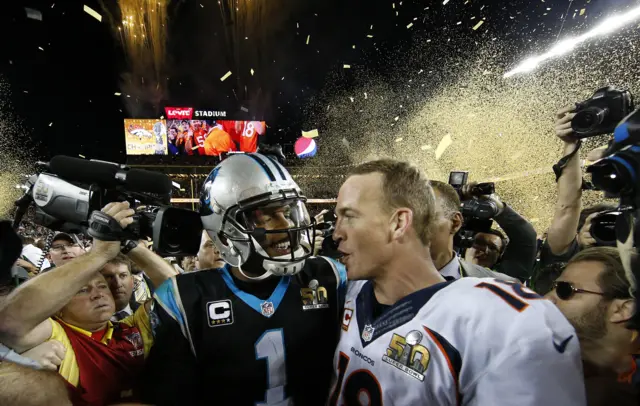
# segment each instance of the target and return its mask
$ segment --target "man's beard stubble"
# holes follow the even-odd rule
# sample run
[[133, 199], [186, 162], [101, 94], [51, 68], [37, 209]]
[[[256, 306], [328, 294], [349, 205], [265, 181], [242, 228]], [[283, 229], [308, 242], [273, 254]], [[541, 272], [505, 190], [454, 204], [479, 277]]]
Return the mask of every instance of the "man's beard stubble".
[[582, 342], [594, 342], [604, 337], [608, 333], [606, 319], [608, 305], [607, 301], [601, 300], [593, 309], [592, 311], [586, 312], [583, 316], [571, 319], [570, 322], [574, 327], [578, 336], [578, 339]]

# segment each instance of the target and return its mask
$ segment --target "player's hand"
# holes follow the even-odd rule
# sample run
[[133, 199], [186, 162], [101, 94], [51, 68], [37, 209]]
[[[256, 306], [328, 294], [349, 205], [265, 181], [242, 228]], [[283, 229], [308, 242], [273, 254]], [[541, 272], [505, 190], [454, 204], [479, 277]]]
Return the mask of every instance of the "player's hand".
[[579, 141], [571, 126], [571, 121], [575, 116], [575, 105], [571, 105], [573, 106], [568, 106], [560, 110], [556, 113], [555, 128], [556, 136], [566, 143], [569, 144], [575, 144]]
[[[122, 228], [125, 228], [133, 222], [132, 216], [136, 213], [132, 208], [131, 210], [129, 203], [125, 201], [125, 202], [108, 203], [101, 211], [117, 220]], [[121, 245], [120, 241], [102, 241], [94, 238], [94, 243], [91, 252], [105, 257], [111, 259], [116, 257], [120, 251]]]
[[313, 256], [314, 256], [318, 255], [322, 247], [322, 244], [324, 240], [323, 233], [321, 230], [315, 230], [315, 238], [313, 248]]
[[596, 244], [596, 240], [592, 236], [590, 231], [592, 220], [601, 212], [593, 213], [587, 217], [583, 226], [580, 230], [577, 236], [577, 241], [579, 245], [582, 249], [588, 248]]
[[56, 340], [49, 340], [21, 354], [23, 356], [38, 362], [44, 369], [55, 371], [60, 365], [65, 356], [66, 350], [62, 343]]

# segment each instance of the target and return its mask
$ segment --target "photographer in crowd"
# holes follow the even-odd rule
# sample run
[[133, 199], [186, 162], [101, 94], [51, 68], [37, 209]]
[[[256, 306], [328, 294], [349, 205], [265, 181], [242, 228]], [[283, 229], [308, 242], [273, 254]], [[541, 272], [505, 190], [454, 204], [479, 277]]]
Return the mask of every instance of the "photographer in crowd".
[[436, 221], [432, 235], [430, 249], [432, 258], [437, 269], [444, 277], [457, 279], [464, 276], [481, 277], [492, 277], [506, 281], [519, 282], [519, 280], [504, 274], [490, 270], [481, 265], [461, 259], [454, 250], [454, 237], [460, 231], [464, 220], [460, 210], [461, 204], [458, 192], [450, 185], [443, 182], [430, 180], [435, 195], [437, 208], [436, 213]]
[[540, 256], [540, 267], [556, 262], [566, 262], [581, 250], [598, 244], [591, 234], [592, 220], [602, 213], [614, 209], [615, 205], [603, 204], [581, 210], [581, 200], [583, 185], [582, 171], [580, 161], [579, 150], [581, 142], [572, 128], [572, 120], [576, 115], [576, 106], [574, 105], [559, 110], [556, 115], [555, 130], [557, 137], [563, 141], [563, 157], [554, 167], [557, 180], [557, 190], [558, 198], [552, 222], [549, 227], [547, 239], [543, 243]]
[[[480, 195], [475, 198], [492, 202], [497, 209], [497, 213], [493, 218], [498, 225], [505, 231], [506, 237], [499, 231], [494, 229], [484, 232], [480, 232], [475, 235], [473, 245], [465, 252], [465, 260], [470, 263], [488, 268], [519, 279], [523, 281], [531, 276], [536, 256], [537, 246], [537, 237], [536, 232], [531, 223], [502, 201], [497, 194], [493, 193], [488, 195]], [[478, 182], [472, 182], [462, 187], [462, 193], [464, 200], [473, 198], [472, 191]]]
[[[95, 238], [93, 247], [90, 252], [68, 261], [63, 265], [39, 276], [22, 285], [9, 295], [0, 309], [0, 341], [20, 353], [50, 340], [59, 340], [64, 346], [66, 351], [58, 371], [67, 382], [74, 402], [101, 405], [119, 401], [135, 399], [136, 395], [133, 391], [144, 362], [153, 342], [149, 317], [151, 302], [141, 307], [132, 315], [114, 324], [110, 320], [115, 311], [114, 300], [106, 280], [100, 272], [118, 256], [121, 250], [121, 241], [101, 241]], [[144, 269], [154, 283], [159, 283], [174, 274], [159, 265], [165, 261], [148, 250], [133, 243], [130, 253], [135, 262]], [[124, 228], [132, 223], [134, 211], [125, 203], [109, 203], [102, 211]]]
[[53, 266], [42, 271], [50, 270], [53, 267], [58, 267], [63, 265], [69, 261], [86, 253], [85, 250], [78, 240], [69, 234], [60, 232], [56, 234], [53, 239], [49, 251], [49, 258]]

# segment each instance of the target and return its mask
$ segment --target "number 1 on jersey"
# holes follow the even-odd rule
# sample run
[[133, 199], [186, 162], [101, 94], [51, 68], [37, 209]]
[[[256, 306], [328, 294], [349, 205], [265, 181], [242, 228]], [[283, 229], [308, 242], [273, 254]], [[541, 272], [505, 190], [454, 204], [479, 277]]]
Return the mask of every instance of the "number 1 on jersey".
[[285, 399], [286, 373], [284, 337], [282, 329], [266, 330], [261, 337], [255, 343], [256, 360], [266, 359], [267, 367], [267, 388], [265, 395], [264, 402], [255, 403], [259, 406], [286, 405], [291, 404], [289, 397]]

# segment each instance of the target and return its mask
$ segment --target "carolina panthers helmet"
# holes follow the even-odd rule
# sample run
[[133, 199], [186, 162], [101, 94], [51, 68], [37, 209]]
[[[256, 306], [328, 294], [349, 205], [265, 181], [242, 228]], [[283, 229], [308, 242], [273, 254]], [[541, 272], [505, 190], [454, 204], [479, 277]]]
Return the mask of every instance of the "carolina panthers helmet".
[[[223, 260], [231, 266], [238, 267], [243, 275], [251, 279], [264, 279], [272, 275], [293, 275], [299, 272], [304, 265], [305, 260], [313, 254], [313, 246], [315, 238], [314, 227], [305, 205], [306, 197], [303, 196], [299, 187], [285, 168], [272, 158], [258, 154], [236, 154], [227, 158], [213, 169], [205, 181], [200, 198], [200, 212], [204, 228], [220, 252]], [[259, 277], [251, 276], [244, 272], [250, 268], [252, 274], [264, 271]]]

